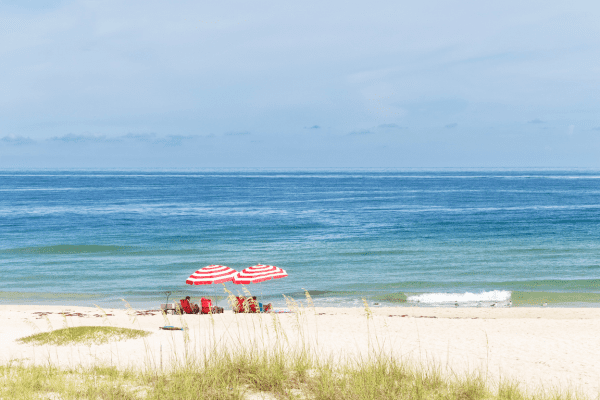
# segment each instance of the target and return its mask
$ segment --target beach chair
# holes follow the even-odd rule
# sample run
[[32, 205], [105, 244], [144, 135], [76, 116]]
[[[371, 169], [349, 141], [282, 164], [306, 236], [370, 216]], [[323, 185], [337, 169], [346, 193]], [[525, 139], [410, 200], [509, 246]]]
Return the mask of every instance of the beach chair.
[[243, 296], [238, 296], [237, 298], [236, 296], [237, 302], [237, 304], [234, 304], [234, 312], [237, 313], [244, 313], [245, 311], [244, 305], [245, 299]]
[[181, 308], [184, 311], [182, 312], [188, 314], [192, 314], [194, 313], [187, 299], [182, 299], [180, 300]]
[[258, 302], [251, 298], [247, 299], [247, 300], [249, 303], [249, 312], [254, 313], [260, 312]]
[[219, 313], [223, 313], [224, 311], [222, 307], [212, 306], [212, 299], [202, 298], [201, 301], [201, 313], [204, 314], [212, 313], [215, 314]]
[[211, 312], [212, 306], [212, 301], [203, 297], [201, 300], [201, 313], [204, 314], [208, 314]]
[[237, 313], [247, 313], [245, 312], [253, 313], [266, 312], [270, 310], [270, 305], [265, 306], [264, 310], [259, 309], [259, 303], [252, 298], [247, 298], [240, 296], [235, 298], [237, 299], [237, 304], [234, 305], [234, 312]]
[[238, 296], [235, 298], [237, 301], [237, 303], [233, 305], [233, 311], [237, 313], [242, 312], [244, 312], [244, 300], [246, 300], [242, 297]]
[[175, 314], [177, 310], [177, 308], [175, 304], [173, 303], [169, 303], [165, 304], [161, 304], [160, 308], [163, 313], [167, 314], [170, 312], [173, 314]]

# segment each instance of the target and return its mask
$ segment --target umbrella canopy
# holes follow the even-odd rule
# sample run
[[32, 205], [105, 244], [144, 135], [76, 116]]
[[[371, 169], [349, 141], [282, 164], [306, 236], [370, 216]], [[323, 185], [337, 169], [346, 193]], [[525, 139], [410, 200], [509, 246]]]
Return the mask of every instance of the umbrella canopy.
[[265, 265], [259, 264], [245, 269], [241, 271], [234, 276], [233, 283], [236, 284], [244, 284], [257, 283], [273, 279], [277, 279], [287, 277], [288, 275], [285, 270], [275, 266]]
[[234, 277], [237, 273], [237, 271], [231, 268], [225, 266], [219, 265], [210, 265], [196, 271], [186, 280], [186, 284], [195, 285], [202, 285], [223, 283], [228, 282], [234, 280]]

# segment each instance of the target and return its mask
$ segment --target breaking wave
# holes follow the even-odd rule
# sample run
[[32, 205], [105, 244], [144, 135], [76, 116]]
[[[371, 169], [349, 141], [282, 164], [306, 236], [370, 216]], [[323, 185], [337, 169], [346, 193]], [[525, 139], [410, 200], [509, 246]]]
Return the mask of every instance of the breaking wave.
[[494, 290], [492, 291], [486, 291], [478, 293], [464, 292], [466, 293], [426, 293], [415, 295], [411, 295], [407, 297], [407, 302], [430, 304], [432, 305], [441, 304], [465, 304], [488, 303], [499, 303], [511, 301], [511, 292], [503, 290]]

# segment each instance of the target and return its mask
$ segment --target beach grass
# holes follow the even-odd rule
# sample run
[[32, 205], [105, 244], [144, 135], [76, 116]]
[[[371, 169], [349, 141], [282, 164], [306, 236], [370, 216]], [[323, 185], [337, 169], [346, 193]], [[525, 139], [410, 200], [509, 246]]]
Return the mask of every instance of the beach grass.
[[243, 399], [260, 398], [256, 394], [269, 395], [271, 399], [360, 400], [364, 399], [383, 400], [402, 399], [419, 400], [423, 399], [456, 400], [568, 400], [582, 397], [561, 393], [551, 393], [528, 395], [516, 385], [507, 383], [493, 389], [483, 376], [477, 374], [460, 377], [445, 376], [436, 368], [408, 366], [391, 359], [380, 359], [358, 364], [334, 365], [326, 363], [311, 364], [307, 374], [300, 375], [292, 368], [284, 366], [279, 359], [273, 359], [271, 354], [263, 354], [256, 357], [247, 354], [215, 354], [209, 363], [201, 364], [193, 363], [163, 372], [122, 370], [112, 367], [97, 367], [86, 369], [61, 369], [50, 366], [35, 366], [9, 365], [0, 367], [0, 399], [32, 399], [37, 398], [70, 399]]
[[[287, 297], [289, 308], [294, 312], [295, 328], [301, 340], [293, 345], [282, 330], [277, 315], [254, 315], [250, 318], [239, 318], [249, 325], [237, 328], [240, 335], [247, 330], [265, 331], [264, 336], [274, 345], [265, 347], [256, 343], [235, 347], [219, 346], [217, 338], [213, 338], [214, 345], [199, 354], [185, 357], [165, 368], [148, 365], [144, 368], [120, 368], [100, 364], [92, 367], [59, 368], [49, 363], [43, 366], [14, 361], [0, 367], [0, 399], [179, 399], [206, 399], [239, 400], [243, 399], [386, 400], [563, 400], [586, 399], [577, 393], [554, 390], [532, 392], [531, 388], [523, 388], [513, 382], [491, 382], [483, 371], [464, 375], [450, 374], [430, 363], [408, 363], [381, 352], [377, 329], [372, 328], [373, 337], [368, 356], [345, 357], [334, 360], [316, 356], [318, 332], [311, 341], [306, 330], [306, 318], [310, 315], [312, 300], [307, 292], [307, 307]], [[139, 338], [146, 341], [144, 331], [122, 328], [86, 327], [80, 331], [70, 328], [30, 336], [20, 340], [37, 346], [74, 345], [99, 338]], [[371, 312], [365, 300], [365, 323], [370, 324]], [[185, 348], [192, 348], [189, 336], [183, 335]], [[267, 326], [272, 327], [276, 334], [269, 336]]]
[[71, 327], [45, 332], [35, 334], [19, 339], [20, 342], [30, 344], [43, 345], [47, 344], [61, 346], [77, 344], [103, 344], [112, 341], [116, 341], [139, 338], [147, 336], [152, 333], [136, 329], [100, 326], [81, 326], [79, 327]]

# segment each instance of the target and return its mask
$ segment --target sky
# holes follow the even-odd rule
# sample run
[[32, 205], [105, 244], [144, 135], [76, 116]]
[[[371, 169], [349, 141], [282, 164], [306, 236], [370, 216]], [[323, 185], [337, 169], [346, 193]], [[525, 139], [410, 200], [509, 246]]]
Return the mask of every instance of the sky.
[[600, 1], [427, 1], [198, 1], [109, 1], [0, 1], [0, 169], [57, 168], [168, 168], [179, 169], [218, 168], [600, 168]]

